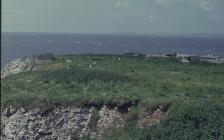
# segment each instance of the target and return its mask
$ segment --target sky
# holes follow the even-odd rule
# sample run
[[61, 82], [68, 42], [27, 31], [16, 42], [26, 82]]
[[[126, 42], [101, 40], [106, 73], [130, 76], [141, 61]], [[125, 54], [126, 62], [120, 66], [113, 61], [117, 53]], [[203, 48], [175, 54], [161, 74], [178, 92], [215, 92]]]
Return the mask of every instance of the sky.
[[150, 33], [224, 33], [224, 0], [2, 0], [2, 32], [52, 32], [87, 33]]

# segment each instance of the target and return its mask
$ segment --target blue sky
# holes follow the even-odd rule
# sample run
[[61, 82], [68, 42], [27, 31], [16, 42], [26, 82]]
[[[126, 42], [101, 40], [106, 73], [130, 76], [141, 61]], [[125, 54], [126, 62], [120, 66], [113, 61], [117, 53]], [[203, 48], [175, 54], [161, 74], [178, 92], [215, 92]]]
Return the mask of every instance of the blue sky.
[[91, 33], [122, 33], [126, 32], [139, 33], [224, 33], [224, 0], [2, 0], [2, 31], [7, 32], [58, 32]]

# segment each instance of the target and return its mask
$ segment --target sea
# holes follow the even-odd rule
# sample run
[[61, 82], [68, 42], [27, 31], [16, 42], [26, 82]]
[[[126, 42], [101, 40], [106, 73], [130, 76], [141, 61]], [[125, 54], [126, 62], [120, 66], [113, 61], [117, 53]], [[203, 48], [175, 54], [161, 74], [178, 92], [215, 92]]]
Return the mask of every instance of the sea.
[[13, 60], [19, 58], [47, 53], [52, 53], [56, 55], [67, 54], [117, 54], [134, 53], [153, 54], [176, 53], [198, 54], [203, 55], [213, 55], [224, 56], [224, 35], [163, 35], [159, 34], [151, 35], [124, 34], [101, 34], [61, 33], [1, 33], [1, 67]]

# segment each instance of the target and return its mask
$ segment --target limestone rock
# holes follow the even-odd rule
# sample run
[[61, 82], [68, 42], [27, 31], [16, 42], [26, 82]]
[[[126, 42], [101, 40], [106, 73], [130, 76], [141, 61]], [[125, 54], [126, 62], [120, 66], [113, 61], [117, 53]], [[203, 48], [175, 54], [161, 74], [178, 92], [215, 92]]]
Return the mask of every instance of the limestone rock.
[[14, 108], [10, 106], [2, 110], [1, 117], [1, 121], [2, 125], [1, 130], [1, 136], [3, 140], [15, 139], [18, 140], [24, 140], [31, 139], [36, 140], [43, 139], [41, 140], [62, 139], [70, 140], [75, 139], [80, 139], [84, 136], [90, 134], [94, 138], [100, 139], [104, 131], [109, 128], [113, 126], [117, 127], [121, 127], [124, 125], [124, 121], [123, 116], [116, 107], [114, 108], [110, 108], [105, 105], [96, 111], [99, 113], [99, 119], [96, 124], [95, 132], [91, 131], [88, 125], [91, 119], [93, 111], [96, 107], [86, 107], [68, 106], [66, 107], [58, 106], [48, 111], [48, 113], [45, 113], [39, 109], [36, 108], [27, 110], [20, 108]]

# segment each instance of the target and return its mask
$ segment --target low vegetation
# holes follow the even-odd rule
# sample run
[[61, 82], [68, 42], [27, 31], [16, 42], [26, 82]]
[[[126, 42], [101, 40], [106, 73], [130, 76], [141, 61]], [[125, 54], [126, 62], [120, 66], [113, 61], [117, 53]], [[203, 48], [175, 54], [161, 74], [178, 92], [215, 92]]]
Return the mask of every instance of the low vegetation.
[[[139, 101], [138, 106], [134, 107], [127, 118], [125, 127], [123, 128], [109, 130], [105, 135], [105, 139], [136, 140], [155, 140], [160, 139], [164, 140], [181, 139], [212, 139], [224, 139], [224, 65], [211, 64], [205, 63], [195, 63], [183, 64], [176, 59], [172, 58], [147, 58], [134, 56], [106, 55], [65, 55], [57, 58], [50, 63], [40, 65], [37, 71], [29, 71], [7, 76], [1, 80], [1, 103], [3, 107], [9, 105], [28, 107], [33, 107], [51, 105], [57, 103], [72, 103], [81, 105], [92, 104], [102, 105], [103, 104], [121, 104], [132, 101]], [[165, 118], [159, 123], [140, 129], [137, 124], [137, 120], [139, 116], [138, 111], [142, 107], [149, 107], [159, 103], [169, 103], [171, 104]]]

